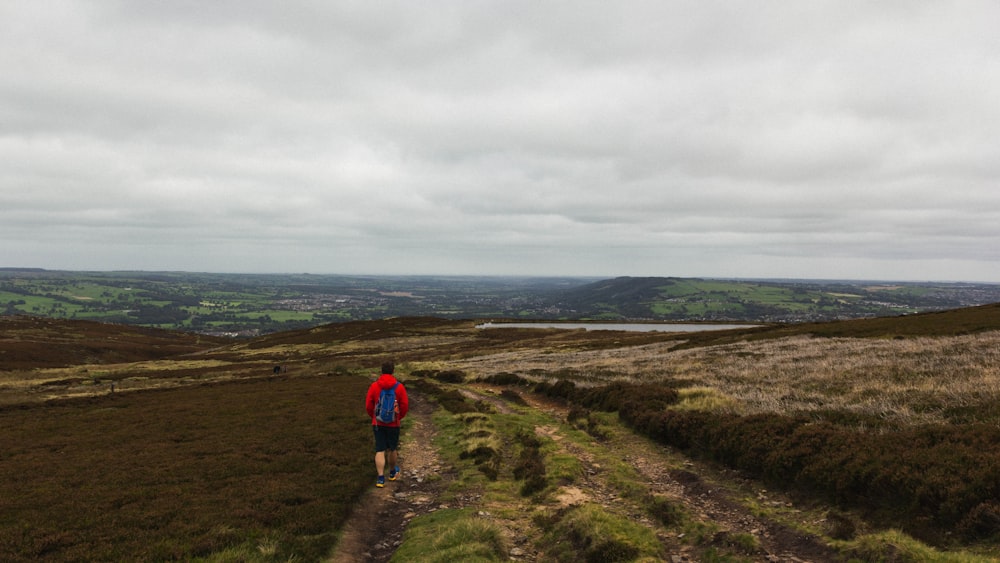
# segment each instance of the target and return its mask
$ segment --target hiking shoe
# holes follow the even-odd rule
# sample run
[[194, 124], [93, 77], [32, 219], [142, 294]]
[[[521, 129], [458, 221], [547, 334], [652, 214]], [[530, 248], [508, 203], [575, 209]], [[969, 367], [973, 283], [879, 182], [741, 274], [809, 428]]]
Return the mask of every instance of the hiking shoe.
[[377, 479], [376, 487], [382, 488], [385, 484], [385, 477], [383, 476], [378, 476]]
[[395, 481], [398, 477], [400, 470], [399, 466], [395, 466], [389, 473], [389, 480], [391, 481]]

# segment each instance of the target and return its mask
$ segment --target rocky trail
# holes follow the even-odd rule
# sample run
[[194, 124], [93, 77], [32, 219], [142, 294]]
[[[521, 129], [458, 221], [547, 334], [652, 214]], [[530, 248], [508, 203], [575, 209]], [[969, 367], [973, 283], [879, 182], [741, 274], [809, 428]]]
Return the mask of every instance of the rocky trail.
[[439, 503], [439, 492], [448, 479], [448, 472], [442, 465], [433, 444], [435, 430], [431, 417], [435, 405], [423, 399], [418, 392], [410, 390], [411, 410], [404, 426], [399, 456], [401, 475], [396, 481], [386, 481], [385, 488], [375, 488], [374, 463], [372, 467], [372, 489], [366, 494], [343, 530], [343, 536], [330, 560], [334, 563], [387, 562], [402, 542], [403, 533], [408, 522], [419, 515], [450, 506]]
[[[754, 511], [744, 499], [751, 497], [759, 504], [796, 512], [789, 499], [754, 486], [738, 476], [702, 465], [630, 433], [620, 433], [602, 442], [599, 456], [560, 434], [560, 422], [566, 420], [566, 407], [528, 395], [524, 396], [531, 407], [550, 416], [553, 424], [536, 427], [536, 434], [555, 441], [563, 451], [579, 459], [585, 469], [582, 479], [561, 488], [552, 500], [564, 507], [590, 502], [626, 511], [631, 519], [659, 532], [658, 536], [671, 563], [699, 561], [699, 548], [674, 531], [664, 531], [637, 505], [621, 493], [609, 477], [606, 459], [623, 460], [643, 479], [651, 494], [662, 496], [683, 507], [689, 517], [714, 525], [715, 535], [705, 541], [718, 546], [739, 546], [737, 537], [754, 537], [755, 548], [739, 556], [748, 561], [773, 562], [822, 562], [842, 560], [838, 553], [818, 539]], [[380, 490], [373, 485], [344, 529], [343, 538], [330, 560], [336, 562], [388, 562], [402, 542], [405, 527], [414, 517], [444, 508], [480, 507], [480, 517], [489, 518], [496, 507], [483, 506], [477, 493], [454, 496], [449, 504], [442, 503], [439, 496], [454, 475], [454, 470], [444, 465], [431, 443], [436, 432], [431, 417], [434, 405], [415, 394], [412, 409], [405, 428], [400, 456], [403, 477]], [[522, 518], [495, 519], [494, 523], [503, 530], [511, 547], [509, 559], [517, 561], [546, 561], [546, 556], [535, 548], [542, 533], [530, 520], [530, 510], [521, 510]], [[489, 402], [502, 414], [515, 412], [498, 395], [499, 391], [485, 386], [467, 386], [461, 392], [471, 399]]]

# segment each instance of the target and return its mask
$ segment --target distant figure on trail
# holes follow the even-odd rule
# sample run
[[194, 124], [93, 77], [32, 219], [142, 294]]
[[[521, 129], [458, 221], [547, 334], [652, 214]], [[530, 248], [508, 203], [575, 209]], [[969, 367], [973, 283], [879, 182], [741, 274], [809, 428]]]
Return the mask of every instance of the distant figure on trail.
[[376, 487], [384, 487], [385, 479], [384, 471], [387, 466], [391, 468], [388, 477], [390, 481], [394, 481], [399, 477], [398, 452], [400, 433], [400, 423], [407, 414], [409, 406], [406, 388], [394, 377], [394, 363], [390, 361], [382, 364], [380, 377], [369, 387], [366, 398], [366, 410], [372, 421], [375, 444], [375, 464], [377, 472]]
[[283, 368], [279, 365], [275, 365], [273, 369], [273, 374], [277, 375], [277, 374], [281, 373], [282, 369]]

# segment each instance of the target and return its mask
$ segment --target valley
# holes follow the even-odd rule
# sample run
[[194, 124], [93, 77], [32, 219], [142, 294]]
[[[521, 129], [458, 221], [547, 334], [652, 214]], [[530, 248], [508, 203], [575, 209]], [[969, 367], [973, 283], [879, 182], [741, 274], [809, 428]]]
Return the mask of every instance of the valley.
[[894, 316], [980, 305], [1000, 301], [1000, 285], [956, 282], [892, 282], [820, 280], [731, 280], [669, 277], [575, 278], [404, 276], [348, 276], [301, 274], [220, 274], [177, 272], [79, 272], [0, 268], [0, 314], [111, 322], [230, 337], [251, 337], [338, 322], [420, 316], [456, 319], [613, 321], [618, 322], [720, 322], [791, 323]]

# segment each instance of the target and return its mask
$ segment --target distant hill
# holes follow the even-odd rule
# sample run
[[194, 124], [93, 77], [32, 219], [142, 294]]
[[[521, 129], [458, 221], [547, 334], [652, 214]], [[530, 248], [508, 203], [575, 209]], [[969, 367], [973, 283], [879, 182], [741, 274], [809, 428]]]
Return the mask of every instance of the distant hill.
[[909, 337], [926, 336], [930, 337], [966, 335], [989, 331], [1000, 330], [1000, 302], [980, 306], [941, 311], [928, 312], [902, 316], [850, 320], [822, 323], [807, 323], [786, 327], [797, 332], [807, 332], [817, 336], [862, 338], [867, 337]]
[[575, 288], [564, 290], [559, 297], [560, 301], [568, 306], [581, 311], [586, 311], [593, 315], [609, 314], [627, 317], [647, 317], [652, 315], [650, 305], [664, 298], [669, 292], [669, 288], [682, 281], [675, 278], [647, 277], [620, 277], [612, 279], [603, 280]]
[[25, 315], [126, 324], [225, 336], [250, 337], [336, 323], [406, 317], [432, 317], [448, 319], [476, 319], [747, 322], [758, 323], [794, 323], [878, 317], [953, 309], [1000, 302], [1000, 284], [813, 280], [763, 280], [660, 277], [562, 278], [446, 276], [368, 276], [252, 274], [217, 274], [174, 272], [77, 272], [0, 268], [0, 315]]
[[710, 331], [686, 334], [685, 342], [678, 347], [691, 348], [730, 343], [745, 340], [765, 340], [801, 335], [836, 338], [886, 338], [941, 337], [958, 336], [1000, 330], [1000, 302], [987, 305], [888, 317], [788, 324], [775, 324], [761, 327], [723, 331]]
[[232, 340], [190, 333], [116, 324], [25, 316], [0, 316], [0, 371], [24, 369], [63, 367], [84, 364], [98, 364], [121, 363], [160, 359], [200, 351]]
[[551, 308], [561, 311], [564, 317], [616, 320], [625, 319], [774, 322], [804, 322], [891, 316], [920, 312], [952, 309], [1000, 301], [1000, 285], [985, 284], [786, 280], [734, 280], [658, 277], [618, 277], [563, 290], [552, 296]]

